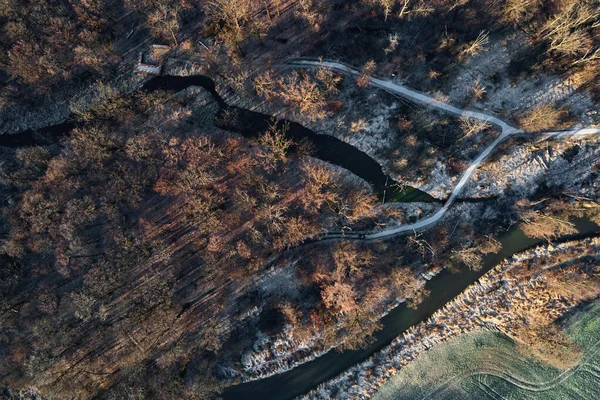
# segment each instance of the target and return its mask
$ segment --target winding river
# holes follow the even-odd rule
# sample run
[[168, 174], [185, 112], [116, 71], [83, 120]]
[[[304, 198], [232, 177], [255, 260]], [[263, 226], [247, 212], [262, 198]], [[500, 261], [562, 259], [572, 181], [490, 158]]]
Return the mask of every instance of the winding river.
[[[305, 393], [339, 374], [347, 368], [364, 360], [387, 345], [395, 338], [411, 326], [427, 319], [438, 309], [458, 295], [467, 287], [504, 259], [533, 246], [539, 245], [543, 241], [526, 237], [518, 227], [514, 227], [498, 238], [503, 248], [497, 253], [486, 255], [481, 271], [464, 270], [458, 273], [451, 273], [445, 270], [426, 284], [432, 295], [413, 310], [402, 304], [394, 309], [381, 320], [384, 328], [375, 335], [375, 342], [365, 349], [338, 353], [331, 351], [320, 357], [286, 372], [264, 379], [230, 387], [224, 391], [223, 397], [228, 400], [268, 398], [274, 400], [286, 400]], [[460, 109], [423, 94], [390, 81], [372, 77], [370, 81], [371, 85], [452, 114], [487, 121], [501, 128], [501, 133], [470, 165], [462, 174], [460, 179], [442, 208], [433, 215], [415, 223], [366, 235], [357, 238], [371, 240], [391, 237], [406, 232], [424, 228], [433, 224], [443, 217], [463, 189], [473, 173], [487, 156], [506, 138], [522, 131], [491, 115], [473, 111]], [[324, 66], [356, 76], [361, 72], [342, 63], [330, 61], [298, 60], [291, 63], [296, 66], [307, 68]], [[598, 234], [600, 227], [585, 219], [572, 220], [580, 234], [563, 238], [569, 240]], [[570, 131], [545, 133], [546, 137], [564, 137], [574, 135], [590, 135], [600, 133], [600, 128], [584, 128]], [[356, 234], [350, 237], [356, 239]], [[327, 236], [336, 237], [336, 234]]]
[[[365, 349], [339, 352], [331, 351], [312, 361], [300, 365], [286, 372], [263, 379], [226, 388], [222, 395], [225, 400], [252, 400], [256, 399], [287, 400], [303, 394], [341, 373], [348, 368], [365, 360], [392, 342], [392, 340], [409, 328], [427, 319], [436, 311], [457, 296], [467, 287], [506, 258], [542, 243], [544, 240], [528, 238], [516, 225], [497, 238], [503, 246], [499, 252], [486, 255], [483, 261], [483, 268], [478, 271], [464, 269], [456, 273], [445, 270], [425, 284], [432, 294], [415, 309], [408, 308], [405, 304], [401, 304], [380, 320], [384, 327], [374, 335], [376, 341]], [[562, 237], [560, 241], [564, 241], [599, 235], [600, 227], [588, 220], [580, 218], [572, 220], [580, 234]]]
[[[437, 202], [437, 200], [426, 193], [414, 188], [409, 187], [401, 191], [397, 189], [398, 185], [393, 179], [384, 173], [380, 165], [372, 157], [353, 146], [332, 136], [317, 133], [296, 122], [284, 120], [277, 120], [278, 126], [289, 125], [285, 134], [297, 144], [302, 140], [307, 140], [313, 145], [315, 157], [346, 169], [370, 183], [378, 197], [390, 201], [414, 201]], [[187, 76], [178, 76], [165, 75], [149, 79], [141, 89], [149, 93], [158, 90], [177, 92], [192, 86], [200, 86], [210, 92], [219, 105], [221, 113], [228, 111], [234, 111], [229, 113], [236, 116], [236, 120], [224, 123], [222, 118], [216, 118], [215, 122], [219, 128], [239, 133], [246, 137], [254, 138], [267, 130], [272, 123], [272, 116], [228, 105], [217, 92], [214, 81], [208, 77], [199, 75]], [[76, 121], [75, 116], [71, 115], [66, 122], [36, 130], [27, 130], [13, 135], [0, 135], [0, 146], [16, 148], [20, 147], [52, 144], [68, 134], [81, 123]]]
[[[385, 194], [386, 200], [405, 201], [420, 201], [433, 202], [438, 201], [426, 193], [410, 187], [401, 191], [397, 190], [397, 182], [384, 173], [379, 163], [367, 154], [359, 150], [355, 147], [330, 135], [318, 134], [298, 123], [286, 120], [278, 120], [277, 123], [280, 128], [287, 124], [286, 136], [298, 144], [302, 140], [308, 140], [314, 147], [314, 156], [324, 161], [343, 167], [371, 184], [381, 200]], [[246, 137], [255, 138], [267, 130], [272, 124], [273, 116], [229, 105], [223, 100], [216, 90], [214, 82], [210, 78], [203, 76], [160, 76], [152, 79], [144, 85], [144, 89], [151, 91], [159, 89], [175, 91], [179, 91], [191, 86], [201, 86], [211, 93], [220, 106], [220, 110], [215, 122], [217, 126], [223, 129], [239, 133]], [[218, 118], [226, 112], [235, 119]]]
[[[289, 399], [306, 392], [355, 364], [364, 360], [388, 344], [406, 329], [426, 319], [503, 259], [542, 242], [528, 238], [515, 226], [498, 238], [503, 247], [498, 253], [485, 256], [484, 267], [479, 271], [464, 270], [458, 273], [442, 272], [426, 284], [432, 295], [415, 309], [410, 309], [403, 305], [398, 306], [382, 319], [384, 328], [375, 335], [375, 342], [367, 348], [358, 351], [330, 352], [310, 362], [301, 365], [287, 372], [264, 379], [230, 387], [223, 392], [224, 399]], [[331, 136], [318, 134], [296, 123], [289, 122], [288, 136], [295, 140], [308, 139], [314, 144], [316, 157], [345, 168], [372, 184], [376, 192], [381, 196], [387, 189], [389, 199], [408, 201], [436, 201], [428, 195], [415, 189], [389, 194], [395, 182], [384, 174], [379, 164], [371, 157], [350, 145]], [[355, 239], [381, 239], [432, 225], [442, 217], [454, 202], [477, 167], [505, 138], [521, 131], [492, 116], [477, 112], [462, 110], [387, 80], [371, 77], [371, 85], [451, 113], [485, 120], [502, 128], [502, 134], [480, 154], [463, 174], [442, 208], [435, 214], [416, 223], [365, 235], [361, 237], [356, 235], [349, 237]], [[143, 89], [147, 91], [160, 90], [179, 91], [191, 86], [200, 86], [211, 92], [222, 110], [234, 110], [238, 118], [237, 122], [222, 127], [239, 132], [246, 137], [253, 137], [265, 130], [271, 122], [271, 116], [229, 106], [216, 92], [214, 81], [204, 76], [163, 76], [153, 78], [146, 82]], [[19, 147], [54, 143], [79, 124], [75, 120], [34, 131], [30, 130], [13, 135], [0, 135], [0, 146]], [[596, 234], [600, 228], [586, 220], [580, 219], [573, 221], [581, 234], [562, 239], [570, 239]], [[323, 65], [354, 75], [359, 74], [357, 70], [336, 62], [324, 61]], [[593, 128], [574, 131], [547, 133], [548, 136], [561, 136], [577, 134], [597, 134], [600, 130]], [[314, 67], [322, 64], [315, 61], [300, 60], [294, 63], [299, 67]]]

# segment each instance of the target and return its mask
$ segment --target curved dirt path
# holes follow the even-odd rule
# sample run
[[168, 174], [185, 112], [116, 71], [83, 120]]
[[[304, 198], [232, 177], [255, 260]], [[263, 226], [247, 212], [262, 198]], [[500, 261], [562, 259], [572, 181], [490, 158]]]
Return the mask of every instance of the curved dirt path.
[[[461, 193], [469, 179], [485, 158], [503, 141], [509, 136], [524, 132], [491, 115], [474, 111], [461, 109], [419, 92], [385, 79], [370, 77], [371, 86], [377, 87], [392, 93], [459, 116], [482, 120], [495, 125], [501, 129], [501, 133], [470, 165], [462, 174], [460, 179], [443, 207], [434, 214], [418, 222], [363, 235], [357, 234], [328, 234], [323, 238], [333, 238], [342, 237], [372, 240], [390, 237], [405, 232], [418, 230], [435, 223], [444, 216], [455, 200], [457, 196]], [[331, 61], [295, 60], [288, 64], [300, 67], [318, 67], [322, 66], [357, 76], [360, 71], [339, 62]], [[559, 132], [549, 132], [544, 136], [553, 137], [565, 137], [577, 135], [588, 135], [600, 133], [600, 128], [585, 128], [583, 129]]]

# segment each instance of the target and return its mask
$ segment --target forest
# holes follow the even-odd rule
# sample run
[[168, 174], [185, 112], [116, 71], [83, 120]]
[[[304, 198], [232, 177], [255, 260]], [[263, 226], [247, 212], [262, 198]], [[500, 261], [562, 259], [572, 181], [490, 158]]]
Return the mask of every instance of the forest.
[[[369, 133], [368, 108], [383, 104], [369, 86], [373, 76], [393, 77], [442, 99], [464, 66], [504, 35], [521, 35], [530, 50], [516, 50], [505, 78], [493, 73], [468, 82], [456, 106], [472, 108], [489, 97], [490, 83], [508, 79], [512, 85], [532, 77], [555, 75], [573, 81], [594, 105], [600, 98], [600, 3], [596, 0], [360, 0], [139, 0], [0, 0], [0, 132], [7, 135], [32, 130], [35, 138], [41, 128], [65, 121], [74, 124], [70, 132], [53, 142], [0, 148], [0, 386], [8, 392], [33, 387], [45, 398], [213, 399], [228, 386], [259, 377], [266, 372], [248, 367], [255, 359], [268, 366], [275, 365], [275, 343], [303, 343], [310, 351], [281, 350], [285, 357], [301, 362], [330, 349], [359, 349], [373, 343], [382, 316], [402, 301], [414, 309], [428, 296], [427, 279], [441, 271], [480, 270], [486, 257], [502, 249], [496, 236], [517, 223], [528, 237], [551, 241], [578, 235], [573, 220], [581, 217], [600, 226], [597, 187], [584, 196], [543, 182], [524, 199], [507, 187], [499, 195], [460, 199], [457, 209], [428, 229], [380, 241], [329, 239], [330, 232], [365, 234], [420, 219], [439, 210], [447, 195], [426, 204], [389, 202], [367, 182], [346, 169], [320, 159], [312, 143], [291, 137], [287, 120], [307, 126], [319, 134], [336, 134], [346, 141]], [[385, 119], [389, 142], [367, 153], [403, 186], [427, 184], [440, 164], [455, 181], [480, 151], [499, 135], [496, 127], [475, 119], [451, 116], [401, 101]], [[481, 168], [488, 173], [515, 146], [544, 131], [569, 128], [580, 116], [565, 104], [557, 102], [515, 109], [503, 106], [493, 111], [524, 131], [505, 144]], [[132, 74], [139, 53], [158, 42], [170, 48], [164, 70], [174, 74], [193, 71], [215, 80], [217, 92], [232, 105], [224, 106], [202, 87], [178, 91], [141, 89], [151, 79]], [[541, 354], [554, 350], [548, 331], [561, 338], [555, 321], [539, 317], [535, 323], [510, 326], [510, 331]], [[339, 59], [361, 69], [356, 78], [327, 68], [295, 69], [284, 63], [296, 57]], [[247, 134], [236, 133], [235, 106], [274, 115], [267, 127]], [[550, 275], [546, 291], [565, 298], [572, 295]], [[578, 288], [584, 286], [575, 263], [567, 271]], [[563, 151], [565, 160], [590, 149], [584, 145]], [[585, 172], [592, 182], [600, 172], [597, 159]], [[268, 349], [256, 349], [256, 337], [269, 336]], [[528, 145], [532, 152], [550, 151], [551, 145]], [[190, 67], [183, 60], [203, 60]]]

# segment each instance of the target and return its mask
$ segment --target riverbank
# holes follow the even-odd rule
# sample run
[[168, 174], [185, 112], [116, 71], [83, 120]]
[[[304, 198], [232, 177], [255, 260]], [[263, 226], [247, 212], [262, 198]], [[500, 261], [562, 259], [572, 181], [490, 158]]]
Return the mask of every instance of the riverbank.
[[[272, 336], [263, 333], [257, 337], [251, 349], [240, 356], [243, 371], [232, 368], [221, 368], [221, 373], [230, 378], [235, 385], [240, 385], [264, 379], [288, 372], [297, 367], [315, 360], [330, 352], [343, 345], [343, 339], [324, 349], [319, 342], [320, 335], [299, 339], [294, 338], [292, 326], [288, 326], [279, 334]], [[383, 321], [393, 311], [411, 299], [413, 295], [424, 289], [428, 281], [434, 278], [444, 270], [439, 269], [434, 271], [424, 271], [421, 275], [420, 285], [414, 287], [412, 292], [401, 298], [387, 299], [382, 302], [386, 305], [376, 318]], [[289, 281], [293, 281], [295, 272], [292, 264], [283, 268], [270, 271], [263, 279], [263, 283], [256, 283], [259, 291], [264, 284], [272, 286], [284, 277]], [[278, 290], [286, 290], [285, 285], [279, 285]], [[264, 310], [255, 309], [256, 314]]]
[[[390, 229], [386, 229], [382, 232], [371, 235], [368, 238], [378, 239], [384, 237], [388, 237], [403, 232], [408, 232], [415, 229], [425, 227], [432, 224], [442, 217], [449, 208], [455, 198], [455, 194], [461, 191], [457, 184], [458, 192], [454, 192], [447, 202], [443, 209], [439, 211], [431, 218], [426, 218], [411, 225]], [[189, 83], [182, 79], [170, 77], [165, 77], [165, 80], [156, 80], [152, 81], [156, 85], [151, 89], [154, 90], [164, 88], [176, 90], [181, 89]], [[491, 153], [495, 146], [503, 139], [499, 136], [494, 143], [483, 153], [479, 156], [475, 163], [471, 165], [459, 183], [464, 184], [469, 178], [469, 171], [473, 171], [482, 160]], [[202, 83], [204, 78], [196, 76], [194, 79], [202, 84], [210, 85], [210, 82], [206, 82]], [[267, 117], [261, 117], [263, 122], [263, 124]]]
[[[524, 353], [518, 344], [499, 332], [491, 331], [481, 331], [464, 334], [437, 345], [396, 373], [374, 396], [374, 400], [403, 400], [426, 399], [446, 400], [455, 399], [458, 393], [460, 398], [466, 400], [497, 400], [496, 393], [502, 393], [504, 397], [520, 399], [524, 398], [577, 399], [595, 400], [600, 386], [596, 372], [600, 363], [600, 301], [596, 300], [590, 304], [578, 307], [565, 318], [565, 334], [576, 343], [583, 354], [579, 362], [566, 370], [553, 367], [542, 362], [530, 354]], [[419, 376], [418, 381], [413, 378]]]
[[[416, 307], [411, 309], [404, 302], [386, 314], [381, 320], [384, 329], [374, 334], [375, 342], [362, 350], [337, 352], [331, 351], [311, 361], [298, 365], [293, 369], [275, 374], [269, 370], [269, 378], [241, 384], [227, 388], [223, 394], [225, 399], [251, 399], [269, 395], [273, 400], [286, 400], [307, 392], [318, 384], [334, 377], [343, 371], [375, 354], [390, 343], [405, 330], [427, 319], [438, 309], [458, 295], [470, 284], [507, 257], [541, 242], [540, 240], [525, 237], [516, 226], [500, 235], [498, 239], [503, 246], [498, 253], [490, 254], [484, 257], [482, 269], [476, 271], [464, 268], [457, 272], [451, 272], [444, 268], [430, 270], [431, 275], [435, 275], [426, 282], [424, 289], [431, 294]], [[493, 225], [494, 214], [486, 213], [486, 208], [476, 204], [457, 204], [450, 213], [448, 220], [449, 229], [459, 220], [472, 220], [477, 215], [493, 219], [485, 220], [484, 225]], [[577, 226], [584, 232], [590, 232], [597, 228], [582, 223]], [[427, 280], [429, 272], [422, 274], [423, 279]], [[314, 358], [309, 353], [306, 360]]]
[[[411, 224], [392, 229], [386, 229], [384, 232], [367, 235], [367, 237], [376, 239], [382, 237], [387, 237], [391, 234], [396, 234], [404, 232], [409, 232], [413, 229], [419, 229], [428, 226], [441, 218], [445, 211], [449, 209], [454, 200], [458, 198], [460, 192], [460, 188], [455, 188], [452, 195], [447, 201], [443, 209], [439, 211], [433, 216], [422, 220], [415, 224]], [[488, 164], [482, 161], [492, 153], [495, 146], [502, 142], [503, 137], [497, 137], [495, 142], [486, 149], [474, 162], [463, 175], [459, 183], [460, 185], [473, 184], [469, 180], [470, 176], [468, 175], [475, 172], [479, 163]], [[463, 112], [479, 118], [484, 118], [480, 113], [472, 113], [468, 111], [462, 111], [450, 106], [443, 104], [439, 104], [438, 100], [429, 98], [429, 101], [439, 105], [443, 109], [449, 108], [449, 111], [454, 113]], [[259, 388], [261, 384], [257, 383], [257, 385], [248, 386], [241, 385], [246, 389], [255, 395], [261, 393]], [[539, 186], [544, 184], [544, 180], [539, 179], [534, 182], [529, 181], [529, 186], [530, 192]], [[589, 157], [583, 157], [576, 160], [577, 165], [584, 168], [584, 165], [589, 165], [590, 159]], [[553, 182], [557, 185], [560, 185], [559, 181], [568, 186], [569, 184], [574, 182], [571, 180], [560, 180], [558, 179]], [[243, 396], [240, 390], [236, 390], [232, 392], [232, 399], [235, 396]], [[508, 136], [508, 134], [517, 133], [516, 129], [508, 127], [506, 132], [509, 132], [504, 137]], [[296, 385], [296, 384], [287, 387], [289, 392], [281, 398], [286, 398]], [[581, 175], [581, 180], [585, 180], [589, 173], [589, 171]], [[273, 385], [268, 382], [265, 382], [264, 386], [273, 389]], [[416, 95], [419, 99], [421, 95], [415, 92], [414, 93], [409, 91], [409, 95]], [[501, 127], [503, 123], [499, 120], [495, 120]], [[587, 137], [588, 135], [583, 135], [583, 132], [579, 132], [582, 133], [582, 137]], [[548, 174], [543, 174], [544, 179]], [[507, 143], [511, 145], [515, 143]], [[293, 377], [289, 379], [293, 381]], [[575, 130], [574, 134], [577, 135]], [[287, 375], [288, 373], [283, 374]]]
[[558, 303], [548, 301], [542, 278], [538, 274], [536, 280], [522, 284], [519, 280], [507, 278], [518, 270], [526, 270], [531, 262], [537, 262], [541, 259], [552, 257], [555, 261], [544, 267], [545, 270], [567, 268], [579, 259], [591, 257], [597, 260], [600, 247], [600, 239], [595, 237], [578, 241], [543, 245], [514, 256], [493, 269], [427, 320], [407, 330], [390, 345], [364, 362], [349, 369], [345, 373], [326, 383], [301, 398], [306, 399], [328, 399], [335, 395], [338, 398], [370, 398], [384, 382], [398, 370], [436, 344], [463, 333], [486, 329], [497, 330], [509, 335], [513, 333], [510, 328], [522, 307], [532, 302], [547, 307], [547, 311], [555, 318], [565, 314], [578, 305], [567, 298]]

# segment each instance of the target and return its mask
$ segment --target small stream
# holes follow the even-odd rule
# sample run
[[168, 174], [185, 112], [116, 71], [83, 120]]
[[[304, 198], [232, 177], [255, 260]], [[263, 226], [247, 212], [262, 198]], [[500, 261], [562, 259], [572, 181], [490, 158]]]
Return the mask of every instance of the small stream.
[[[444, 271], [425, 284], [432, 294], [416, 309], [411, 309], [403, 304], [395, 308], [381, 320], [384, 328], [375, 334], [375, 342], [363, 350], [338, 352], [333, 351], [284, 373], [268, 378], [230, 387], [224, 391], [223, 396], [226, 400], [260, 399], [279, 400], [289, 399], [307, 392], [323, 382], [339, 374], [349, 367], [362, 361], [380, 350], [408, 328], [426, 319], [505, 258], [543, 242], [526, 237], [520, 229], [514, 227], [498, 238], [503, 247], [498, 253], [487, 255], [484, 259], [484, 267], [479, 271], [464, 270], [457, 273]], [[295, 122], [279, 120], [279, 124], [289, 124], [287, 135], [297, 143], [302, 139], [307, 140], [314, 145], [315, 157], [347, 169], [371, 184], [381, 200], [385, 195], [385, 201], [439, 201], [423, 192], [411, 187], [401, 191], [397, 189], [396, 182], [384, 173], [380, 165], [370, 156], [354, 147], [332, 136], [319, 134]], [[214, 81], [204, 76], [161, 76], [150, 79], [141, 89], [149, 92], [157, 90], [181, 91], [191, 86], [201, 86], [211, 93], [221, 108], [220, 112], [231, 110], [237, 119], [226, 124], [216, 121], [219, 127], [253, 138], [266, 130], [272, 122], [272, 116], [227, 105], [216, 91]], [[15, 148], [40, 145], [54, 144], [80, 124], [72, 117], [65, 122], [36, 130], [28, 130], [14, 135], [0, 135], [0, 146]], [[564, 239], [571, 239], [588, 236], [600, 230], [598, 226], [584, 219], [573, 220], [581, 234]]]
[[[286, 136], [296, 143], [306, 140], [313, 145], [315, 157], [346, 169], [370, 183], [380, 199], [384, 199], [384, 192], [386, 201], [415, 201], [436, 202], [440, 201], [415, 188], [409, 187], [403, 190], [398, 190], [397, 182], [384, 173], [379, 163], [367, 154], [353, 146], [330, 135], [319, 134], [295, 122], [282, 119], [277, 121], [278, 128], [287, 125]], [[214, 81], [204, 76], [160, 76], [152, 79], [144, 85], [144, 89], [150, 91], [159, 89], [180, 91], [190, 86], [201, 86], [211, 93], [221, 108], [217, 116], [215, 123], [219, 128], [236, 132], [248, 138], [256, 138], [268, 129], [273, 123], [273, 116], [229, 105], [224, 101], [216, 91]], [[230, 118], [220, 118], [226, 111]]]
[[68, 134], [77, 126], [77, 122], [68, 121], [35, 130], [27, 130], [13, 134], [0, 134], [0, 146], [2, 147], [15, 148], [37, 146], [46, 146], [55, 143]]
[[[412, 202], [416, 201], [433, 202], [439, 201], [426, 193], [410, 186], [400, 191], [396, 182], [390, 177], [384, 173], [380, 165], [370, 156], [351, 145], [332, 136], [319, 134], [293, 121], [278, 120], [278, 126], [289, 125], [286, 135], [296, 143], [305, 140], [313, 145], [315, 157], [346, 169], [370, 183], [378, 197], [387, 201], [397, 201]], [[228, 105], [216, 91], [214, 80], [202, 75], [184, 76], [175, 76], [165, 75], [150, 79], [143, 85], [142, 90], [149, 92], [160, 90], [166, 90], [176, 92], [181, 91], [191, 86], [199, 86], [209, 91], [220, 106], [220, 113], [227, 111], [234, 111], [229, 113], [236, 116], [235, 120], [224, 123], [222, 118], [216, 118], [215, 124], [222, 129], [236, 132], [246, 137], [254, 138], [267, 130], [272, 123], [272, 116]], [[29, 130], [10, 135], [0, 135], [0, 146], [15, 148], [38, 145], [43, 146], [55, 143], [68, 134], [79, 124], [72, 114], [67, 121], [59, 124], [35, 130]]]
[[[402, 303], [380, 320], [384, 328], [375, 334], [375, 342], [365, 349], [339, 352], [331, 351], [312, 361], [303, 364], [291, 370], [271, 377], [226, 388], [221, 396], [226, 400], [252, 400], [256, 399], [287, 400], [303, 394], [315, 388], [321, 383], [335, 377], [350, 367], [363, 361], [389, 344], [410, 327], [427, 319], [436, 311], [453, 299], [483, 275], [508, 257], [540, 244], [545, 241], [527, 237], [516, 225], [497, 238], [503, 246], [498, 253], [486, 255], [483, 261], [483, 268], [477, 272], [467, 269], [454, 273], [445, 270], [427, 282], [426, 287], [432, 293], [414, 310]], [[598, 234], [600, 227], [585, 218], [577, 218], [572, 220], [580, 234], [565, 237], [560, 240], [580, 239]]]

